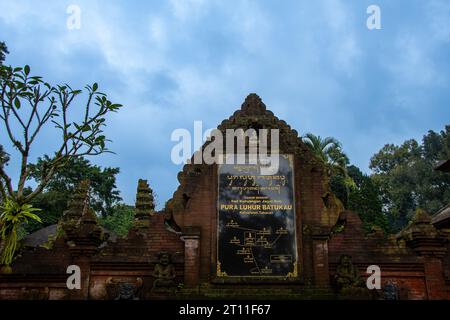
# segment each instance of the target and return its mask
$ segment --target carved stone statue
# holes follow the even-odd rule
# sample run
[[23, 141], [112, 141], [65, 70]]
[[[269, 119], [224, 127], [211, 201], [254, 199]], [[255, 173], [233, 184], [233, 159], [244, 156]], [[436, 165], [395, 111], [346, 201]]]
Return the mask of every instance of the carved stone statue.
[[398, 300], [399, 298], [399, 291], [397, 285], [391, 280], [390, 280], [384, 285], [383, 290], [383, 298], [386, 300]]
[[363, 287], [364, 284], [360, 276], [358, 269], [353, 265], [351, 257], [348, 255], [342, 255], [340, 258], [340, 263], [336, 271], [335, 280], [338, 290], [341, 291], [348, 288], [354, 288]]
[[107, 294], [112, 298], [115, 297], [114, 300], [140, 300], [137, 296], [141, 288], [142, 288], [143, 282], [142, 278], [138, 277], [134, 283], [129, 282], [121, 280], [115, 281], [111, 278], [107, 278], [106, 284], [109, 289], [115, 289], [110, 293]]
[[138, 300], [137, 296], [136, 298], [135, 296], [135, 292], [136, 288], [133, 284], [129, 283], [121, 283], [118, 285], [118, 289], [119, 293], [115, 300]]
[[159, 257], [159, 261], [155, 266], [153, 273], [154, 279], [153, 286], [152, 290], [158, 287], [171, 287], [175, 286], [175, 280], [176, 274], [174, 266], [171, 261], [171, 257], [169, 253], [165, 252], [160, 252], [158, 256]]

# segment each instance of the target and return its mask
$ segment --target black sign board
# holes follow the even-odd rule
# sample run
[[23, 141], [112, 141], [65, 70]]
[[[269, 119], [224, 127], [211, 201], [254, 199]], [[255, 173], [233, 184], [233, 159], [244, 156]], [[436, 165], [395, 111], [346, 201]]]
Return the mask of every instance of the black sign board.
[[297, 256], [294, 190], [293, 155], [279, 155], [279, 164], [278, 171], [273, 174], [262, 174], [261, 164], [220, 164], [218, 171], [218, 220], [217, 253], [217, 277], [241, 277], [276, 278], [297, 277]]

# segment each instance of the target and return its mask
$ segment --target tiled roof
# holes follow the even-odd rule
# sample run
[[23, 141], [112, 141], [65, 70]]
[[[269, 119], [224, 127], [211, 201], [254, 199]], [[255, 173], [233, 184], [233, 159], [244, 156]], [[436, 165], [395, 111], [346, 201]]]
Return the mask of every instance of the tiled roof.
[[434, 215], [432, 219], [432, 223], [434, 224], [441, 225], [445, 223], [448, 223], [450, 226], [450, 204], [443, 208]]

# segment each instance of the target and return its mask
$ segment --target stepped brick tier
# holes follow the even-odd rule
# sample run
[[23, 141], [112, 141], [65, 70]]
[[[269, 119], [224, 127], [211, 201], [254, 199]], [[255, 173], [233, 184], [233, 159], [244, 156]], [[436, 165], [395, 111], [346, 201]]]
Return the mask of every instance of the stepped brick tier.
[[[118, 238], [100, 226], [93, 211], [89, 206], [89, 181], [82, 182], [74, 194], [60, 222], [30, 235], [22, 242], [20, 253], [9, 270], [5, 267], [0, 274], [0, 299], [167, 299], [204, 298], [209, 299], [240, 298], [293, 299], [450, 299], [449, 217], [445, 216], [435, 221], [426, 212], [418, 210], [410, 224], [396, 235], [385, 235], [380, 229], [366, 235], [357, 213], [345, 209], [329, 188], [329, 172], [286, 122], [275, 117], [256, 94], [250, 94], [241, 108], [217, 127], [224, 135], [227, 129], [279, 129], [280, 165], [278, 173], [268, 178], [252, 172], [249, 189], [247, 182], [239, 184], [246, 170], [259, 169], [254, 166], [236, 166], [224, 164], [186, 164], [178, 176], [179, 186], [162, 211], [156, 213], [151, 189], [145, 179], [138, 182], [134, 225], [125, 238]], [[374, 265], [381, 269], [381, 288], [370, 290], [366, 287], [367, 268]], [[68, 265], [78, 265], [81, 271], [81, 289], [68, 290]]]

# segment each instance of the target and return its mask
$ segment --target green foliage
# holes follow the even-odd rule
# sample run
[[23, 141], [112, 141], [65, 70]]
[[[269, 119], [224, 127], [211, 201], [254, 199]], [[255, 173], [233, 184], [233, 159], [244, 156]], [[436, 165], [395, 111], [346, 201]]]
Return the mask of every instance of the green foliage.
[[388, 144], [372, 157], [370, 167], [374, 172], [372, 176], [373, 181], [380, 187], [380, 191], [383, 209], [388, 218], [393, 230], [398, 230], [405, 226], [414, 214], [415, 210], [420, 207], [430, 213], [434, 213], [450, 202], [450, 174], [433, 170], [437, 160], [450, 159], [450, 126], [446, 126], [444, 130], [439, 133], [430, 130], [423, 138], [421, 145], [414, 139], [408, 140], [399, 146]]
[[[111, 213], [112, 206], [121, 200], [120, 193], [116, 185], [116, 175], [120, 172], [120, 168], [114, 168], [110, 167], [102, 168], [99, 166], [91, 164], [89, 160], [81, 157], [72, 158], [62, 167], [57, 169], [51, 180], [47, 184], [45, 191], [63, 194], [66, 196], [70, 195], [74, 189], [82, 180], [89, 179], [91, 191], [90, 196], [90, 205], [94, 210], [98, 214], [105, 216]], [[51, 160], [47, 155], [43, 158], [39, 158], [36, 164], [30, 165], [30, 175], [39, 183], [45, 176], [45, 172]]]
[[0, 256], [0, 264], [6, 265], [10, 265], [13, 260], [17, 247], [18, 231], [19, 227], [24, 223], [28, 222], [28, 220], [33, 220], [40, 221], [40, 217], [33, 213], [41, 210], [40, 209], [34, 208], [28, 204], [20, 204], [10, 199], [5, 199], [2, 204], [0, 218], [0, 235], [4, 242], [3, 250]]
[[[62, 216], [63, 212], [67, 209], [67, 203], [76, 187], [82, 180], [89, 179], [91, 191], [90, 194], [90, 205], [98, 215], [105, 217], [113, 213], [113, 207], [121, 200], [120, 193], [116, 186], [116, 176], [119, 172], [119, 168], [102, 168], [92, 164], [86, 159], [81, 157], [77, 158], [71, 158], [65, 166], [59, 168], [48, 183], [44, 191], [32, 200], [33, 206], [42, 209], [42, 224], [35, 222], [31, 222], [26, 226], [27, 232], [32, 232], [40, 228], [57, 223]], [[48, 156], [44, 156], [44, 158], [39, 158], [36, 164], [30, 165], [30, 175], [38, 182], [41, 180], [50, 160]]]
[[310, 148], [323, 162], [329, 168], [330, 176], [330, 187], [332, 191], [343, 204], [347, 208], [356, 211], [363, 222], [363, 226], [366, 232], [371, 232], [374, 228], [379, 227], [386, 231], [389, 229], [386, 218], [383, 212], [379, 192], [379, 188], [369, 176], [365, 175], [355, 166], [348, 166], [349, 162], [348, 158], [342, 150], [342, 146], [339, 141], [332, 137], [322, 138], [308, 132], [303, 139]]
[[346, 169], [347, 176], [340, 173], [335, 173], [330, 180], [330, 187], [333, 192], [341, 201], [345, 208], [355, 211], [359, 216], [363, 223], [364, 230], [368, 233], [373, 231], [377, 227], [382, 229], [386, 232], [390, 232], [385, 214], [383, 213], [379, 187], [375, 183], [370, 176], [363, 174], [360, 169], [353, 165], [349, 165]]
[[6, 57], [6, 53], [7, 55], [9, 52], [5, 43], [4, 42], [0, 42], [0, 67], [4, 61]]
[[64, 211], [67, 209], [67, 204], [70, 194], [68, 191], [62, 192], [52, 190], [50, 191], [45, 191], [40, 194], [31, 200], [31, 204], [35, 207], [41, 209], [40, 217], [42, 221], [30, 221], [25, 225], [23, 227], [27, 233], [31, 233], [49, 225], [56, 224], [62, 216]]
[[128, 234], [128, 230], [132, 227], [134, 220], [134, 207], [123, 204], [118, 204], [112, 208], [112, 213], [109, 215], [100, 219], [100, 223], [103, 227], [117, 235], [123, 237]]
[[310, 149], [323, 163], [327, 168], [330, 175], [330, 187], [333, 192], [346, 208], [347, 207], [350, 188], [354, 187], [354, 183], [347, 173], [347, 166], [349, 162], [347, 155], [343, 152], [341, 143], [337, 139], [330, 137], [323, 138], [308, 132], [303, 138], [303, 140]]
[[380, 189], [374, 180], [369, 176], [363, 173], [355, 166], [349, 166], [348, 171], [349, 175], [355, 183], [350, 189], [348, 200], [348, 208], [356, 212], [357, 212], [363, 223], [363, 226], [366, 232], [372, 232], [375, 228], [380, 228], [389, 234], [390, 230], [386, 216], [382, 209], [382, 204], [380, 196]]
[[430, 131], [423, 137], [421, 145], [413, 139], [405, 141], [400, 147], [389, 143], [371, 158], [370, 168], [374, 171], [372, 175], [368, 176], [364, 174], [355, 166], [347, 166], [349, 160], [342, 152], [341, 146], [335, 138], [322, 138], [311, 134], [305, 135], [304, 140], [311, 149], [330, 169], [331, 178], [330, 183], [331, 189], [346, 207], [357, 212], [363, 222], [364, 229], [369, 232], [376, 228], [380, 228], [387, 232], [396, 232], [405, 226], [410, 220], [417, 208], [422, 208], [430, 213], [434, 213], [450, 202], [450, 175], [433, 170], [438, 160], [450, 159], [450, 126], [446, 126], [445, 130], [439, 132]]
[[[112, 103], [104, 93], [98, 91], [98, 84], [87, 85], [85, 93], [87, 99], [78, 118], [71, 111], [75, 102], [83, 92], [72, 88], [67, 84], [54, 86], [46, 82], [39, 76], [31, 76], [31, 69], [28, 65], [15, 68], [1, 64], [4, 59], [4, 54], [8, 52], [4, 43], [0, 43], [0, 119], [2, 124], [1, 131], [11, 144], [13, 150], [18, 153], [19, 173], [17, 177], [17, 187], [13, 186], [12, 175], [5, 170], [10, 155], [1, 146], [0, 151], [0, 199], [4, 206], [1, 223], [2, 237], [5, 243], [1, 258], [8, 265], [12, 260], [17, 243], [17, 230], [23, 224], [33, 220], [34, 227], [38, 227], [37, 223], [42, 221], [31, 212], [36, 211], [30, 204], [45, 208], [45, 223], [54, 223], [64, 211], [70, 193], [80, 175], [87, 174], [82, 177], [94, 180], [94, 189], [93, 206], [105, 216], [113, 204], [121, 198], [115, 187], [115, 175], [119, 169], [109, 168], [102, 170], [78, 159], [84, 156], [97, 155], [110, 151], [106, 145], [107, 140], [103, 130], [106, 125], [106, 116], [122, 107], [120, 104]], [[35, 165], [29, 163], [33, 148], [42, 130], [53, 124], [55, 133], [51, 138], [56, 146], [53, 157], [46, 156]], [[33, 189], [26, 185], [33, 177], [37, 184]], [[90, 169], [87, 173], [81, 169]]]
[[[20, 168], [16, 190], [13, 186], [11, 176], [0, 166], [0, 192], [19, 203], [30, 203], [32, 199], [41, 193], [56, 172], [70, 163], [71, 159], [84, 156], [101, 154], [110, 151], [106, 145], [107, 140], [103, 130], [105, 126], [107, 115], [119, 109], [123, 106], [110, 102], [104, 93], [98, 91], [98, 83], [85, 87], [86, 104], [81, 108], [81, 114], [78, 118], [71, 111], [75, 102], [84, 91], [73, 89], [67, 84], [54, 86], [46, 82], [39, 76], [32, 76], [30, 66], [14, 67], [1, 65], [0, 70], [0, 118], [4, 127], [2, 131], [19, 154]], [[41, 169], [39, 183], [32, 192], [24, 193], [26, 184], [31, 178], [29, 167], [29, 160], [32, 147], [43, 128], [53, 125], [56, 133], [53, 137], [56, 146], [54, 156], [46, 159], [46, 166]]]
[[[8, 164], [10, 157], [9, 159], [9, 154], [5, 152], [4, 148], [1, 144], [0, 147], [0, 170], [4, 170], [4, 167]], [[4, 192], [4, 187], [2, 186], [3, 182], [0, 177], [0, 203], [2, 203], [3, 199], [6, 199], [7, 197], [6, 192]]]
[[307, 133], [303, 138], [303, 141], [318, 158], [321, 159], [324, 164], [329, 166], [332, 170], [342, 171], [349, 162], [348, 157], [343, 153], [341, 145], [339, 141], [334, 138], [330, 137], [323, 138], [315, 135], [311, 133]]
[[350, 189], [354, 184], [353, 180], [347, 175], [345, 175], [339, 172], [337, 173], [333, 173], [330, 179], [330, 187], [335, 196], [339, 199], [346, 208], [348, 207], [348, 203], [350, 191]]

